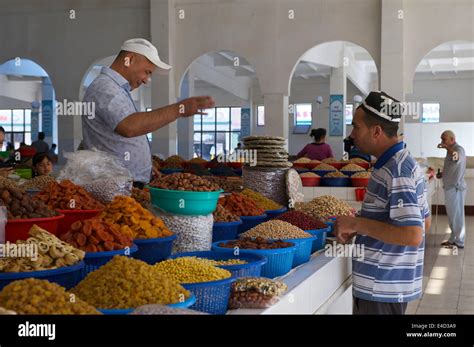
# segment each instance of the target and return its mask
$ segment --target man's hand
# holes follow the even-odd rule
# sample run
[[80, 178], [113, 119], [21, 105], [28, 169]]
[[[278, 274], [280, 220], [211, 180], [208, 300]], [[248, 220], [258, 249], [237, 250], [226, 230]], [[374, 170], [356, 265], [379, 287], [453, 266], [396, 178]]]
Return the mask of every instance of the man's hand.
[[356, 219], [357, 217], [342, 216], [338, 216], [334, 224], [334, 231], [337, 238], [340, 242], [346, 243], [354, 237], [357, 233], [356, 229], [355, 231]]
[[188, 117], [193, 116], [197, 114], [202, 115], [207, 113], [201, 111], [215, 106], [215, 102], [212, 97], [208, 96], [199, 96], [197, 97], [192, 97], [187, 99], [181, 100], [178, 104], [178, 111], [181, 117]]
[[445, 148], [443, 149], [448, 149], [448, 146], [447, 145], [443, 143], [439, 143], [437, 146], [437, 148], [441, 149]]

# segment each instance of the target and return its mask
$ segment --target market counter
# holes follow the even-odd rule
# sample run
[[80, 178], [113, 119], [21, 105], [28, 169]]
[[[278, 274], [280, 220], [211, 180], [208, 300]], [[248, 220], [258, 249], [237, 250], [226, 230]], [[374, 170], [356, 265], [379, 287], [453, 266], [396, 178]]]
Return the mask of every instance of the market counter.
[[326, 257], [323, 250], [313, 254], [310, 261], [294, 269], [284, 276], [275, 278], [285, 283], [288, 287], [288, 291], [277, 303], [270, 307], [265, 309], [247, 309], [229, 310], [226, 314], [344, 314], [352, 314], [352, 297], [351, 274], [352, 270], [351, 257]]

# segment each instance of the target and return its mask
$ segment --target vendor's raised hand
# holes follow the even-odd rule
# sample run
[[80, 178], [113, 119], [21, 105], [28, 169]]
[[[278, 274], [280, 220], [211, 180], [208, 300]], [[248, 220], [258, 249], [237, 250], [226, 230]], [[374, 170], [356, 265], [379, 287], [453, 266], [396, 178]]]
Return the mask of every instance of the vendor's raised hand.
[[343, 243], [346, 243], [352, 239], [357, 233], [355, 229], [355, 217], [345, 216], [338, 216], [334, 224], [334, 232], [336, 236], [337, 240]]
[[213, 98], [209, 96], [200, 96], [196, 97], [193, 97], [182, 100], [178, 103], [178, 111], [181, 117], [188, 117], [196, 115], [204, 115], [208, 113], [203, 112], [203, 110], [215, 107], [215, 102]]
[[446, 144], [442, 143], [441, 143], [437, 145], [437, 148], [441, 149], [445, 148], [443, 149], [448, 149], [448, 146]]

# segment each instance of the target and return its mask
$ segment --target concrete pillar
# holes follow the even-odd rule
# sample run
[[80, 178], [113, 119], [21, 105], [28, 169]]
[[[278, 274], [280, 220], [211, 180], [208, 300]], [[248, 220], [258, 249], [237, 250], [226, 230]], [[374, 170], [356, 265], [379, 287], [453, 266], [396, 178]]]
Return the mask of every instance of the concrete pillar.
[[[189, 117], [185, 118], [180, 118], [178, 121], [178, 154], [185, 159], [192, 159], [194, 151], [193, 149], [194, 139], [193, 140], [194, 132], [194, 117]], [[181, 94], [179, 100], [187, 98], [191, 96], [195, 96], [194, 84], [194, 76], [190, 70], [183, 79], [181, 90]]]
[[[150, 4], [151, 32], [151, 41], [157, 48], [161, 59], [169, 64], [173, 67], [174, 61], [175, 29], [175, 15], [174, 0], [151, 0]], [[164, 75], [154, 74], [151, 84], [152, 91], [151, 106], [154, 109], [171, 104], [176, 103], [176, 100], [173, 68], [168, 75]], [[161, 153], [166, 157], [177, 153], [177, 121], [153, 132], [152, 153]]]
[[265, 117], [265, 135], [283, 137], [288, 140], [289, 133], [288, 96], [280, 93], [270, 94], [265, 94], [263, 97], [264, 101]]
[[[328, 116], [325, 121], [326, 128], [327, 132], [326, 141], [331, 147], [335, 158], [340, 159], [343, 155], [343, 148], [344, 150], [343, 140], [346, 136], [345, 115], [345, 111], [347, 88], [347, 73], [345, 68], [343, 63], [341, 68], [333, 68], [331, 73], [330, 80], [330, 94], [328, 102], [329, 107], [328, 112]], [[331, 136], [330, 131], [330, 123], [331, 107], [335, 108], [335, 104], [331, 105], [331, 95], [342, 95], [342, 109], [338, 109], [336, 113], [342, 112], [342, 124], [340, 125], [342, 129], [342, 134], [337, 136]]]
[[[381, 90], [401, 101], [405, 101], [404, 78], [404, 36], [403, 28], [405, 15], [404, 11], [404, 0], [382, 0], [381, 19], [381, 70], [379, 75]], [[399, 127], [401, 132], [403, 132], [404, 122], [403, 116]]]

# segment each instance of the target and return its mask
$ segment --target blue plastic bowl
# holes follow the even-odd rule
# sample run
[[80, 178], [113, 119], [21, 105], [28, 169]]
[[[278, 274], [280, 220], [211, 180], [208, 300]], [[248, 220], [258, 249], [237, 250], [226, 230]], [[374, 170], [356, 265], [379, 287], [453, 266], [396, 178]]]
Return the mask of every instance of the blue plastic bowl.
[[[185, 301], [166, 305], [166, 306], [174, 308], [178, 308], [183, 309], [188, 308], [193, 305], [196, 301], [196, 297], [191, 293], [191, 296], [187, 299]], [[125, 315], [129, 314], [135, 310], [135, 309], [131, 308], [133, 309], [97, 309], [97, 310], [106, 315]]]
[[328, 226], [329, 228], [330, 226], [330, 230], [327, 234], [327, 236], [331, 236], [330, 237], [334, 236], [333, 232], [334, 230], [334, 222], [336, 219], [332, 217], [328, 218], [332, 221], [325, 222]]
[[[271, 278], [281, 276], [289, 272], [292, 268], [293, 261], [297, 246], [293, 242], [293, 246], [285, 248], [258, 250], [250, 250], [240, 249], [239, 253], [243, 255], [246, 254], [254, 254], [264, 256], [267, 258], [267, 263], [262, 266], [261, 272], [261, 276]], [[213, 250], [227, 252], [233, 254], [235, 248], [227, 248], [218, 246], [219, 243], [223, 242], [225, 243], [232, 240], [226, 240], [213, 243], [212, 248]]]
[[215, 260], [221, 260], [238, 259], [246, 261], [246, 264], [224, 265], [219, 265], [218, 267], [225, 269], [231, 272], [233, 277], [244, 277], [248, 276], [259, 277], [261, 273], [262, 266], [267, 263], [267, 259], [265, 256], [254, 254], [246, 254], [234, 255], [234, 253], [219, 251], [198, 251], [194, 252], [185, 252], [172, 255], [170, 258], [187, 257], [197, 257]]
[[296, 245], [296, 249], [292, 265], [293, 268], [298, 266], [304, 263], [308, 262], [311, 256], [311, 252], [313, 241], [316, 240], [316, 235], [308, 238], [286, 239], [282, 240], [286, 242], [291, 242]]
[[342, 170], [344, 171], [340, 171], [344, 174], [350, 177], [351, 176], [359, 172], [364, 172], [362, 171], [350, 171]]
[[180, 283], [184, 288], [192, 292], [196, 297], [196, 303], [189, 308], [199, 311], [205, 312], [211, 314], [224, 314], [227, 312], [229, 297], [230, 299], [231, 285], [236, 279], [234, 276], [226, 279], [216, 281], [193, 283]]
[[235, 169], [233, 170], [236, 175], [241, 176], [243, 175], [243, 173], [242, 169]]
[[351, 186], [351, 182], [350, 177], [321, 177], [320, 184], [321, 186], [332, 187], [344, 187]]
[[314, 170], [310, 171], [313, 172], [320, 176], [321, 178], [326, 174], [331, 172], [338, 171], [335, 169], [333, 170]]
[[159, 171], [162, 173], [166, 175], [175, 173], [179, 173], [183, 172], [183, 169], [160, 169]]
[[284, 207], [284, 208], [273, 210], [268, 210], [265, 212], [267, 215], [266, 221], [270, 220], [271, 219], [275, 218], [286, 212], [287, 212], [287, 208]]
[[304, 230], [307, 232], [311, 234], [317, 238], [313, 241], [312, 246], [311, 253], [313, 253], [325, 247], [326, 239], [328, 233], [331, 229], [330, 225], [326, 228], [311, 230]]
[[243, 224], [239, 225], [238, 231], [238, 235], [244, 232], [265, 221], [268, 215], [264, 214], [263, 215], [255, 216], [241, 216], [242, 223]]
[[222, 222], [214, 223], [213, 226], [213, 233], [212, 242], [216, 242], [221, 240], [236, 239], [239, 227], [242, 223], [242, 219], [238, 221], [232, 222]]
[[75, 286], [81, 281], [82, 277], [82, 272], [85, 265], [83, 260], [78, 263], [70, 266], [62, 267], [57, 269], [36, 271], [25, 272], [15, 273], [0, 273], [0, 290], [4, 288], [7, 285], [14, 281], [29, 278], [34, 278], [43, 280], [47, 280], [51, 282], [56, 283], [68, 289], [69, 289]]
[[134, 258], [144, 261], [152, 265], [167, 258], [171, 254], [173, 241], [177, 238], [176, 234], [170, 235], [172, 236], [162, 238], [140, 239], [135, 239], [134, 242], [137, 245], [138, 249], [133, 255]]
[[137, 252], [138, 248], [136, 244], [132, 244], [132, 248], [131, 246], [128, 250], [130, 252], [126, 255], [127, 249], [109, 251], [101, 252], [92, 252], [86, 253], [84, 260], [85, 264], [82, 277], [85, 277], [87, 274], [96, 270], [111, 260], [115, 255], [132, 256], [133, 253]]
[[215, 211], [219, 195], [224, 192], [223, 190], [208, 192], [181, 191], [177, 190], [168, 190], [150, 187], [148, 187], [150, 191], [152, 203], [153, 205], [162, 209], [170, 213], [181, 215], [207, 215]]

